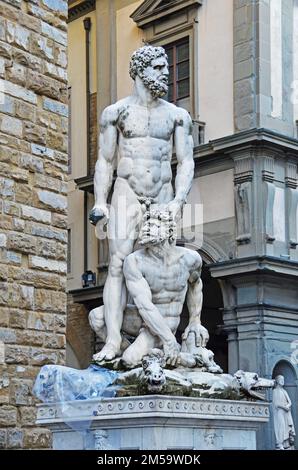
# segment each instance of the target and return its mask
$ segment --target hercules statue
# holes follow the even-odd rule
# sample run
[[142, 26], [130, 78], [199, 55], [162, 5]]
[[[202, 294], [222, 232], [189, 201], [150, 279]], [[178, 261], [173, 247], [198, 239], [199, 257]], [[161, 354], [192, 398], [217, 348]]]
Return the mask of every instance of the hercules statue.
[[[134, 81], [134, 89], [133, 94], [104, 109], [101, 120], [99, 155], [95, 170], [94, 184], [95, 204], [90, 214], [90, 220], [98, 229], [107, 223], [110, 258], [108, 274], [103, 293], [105, 322], [107, 331], [107, 336], [105, 345], [99, 354], [98, 360], [111, 360], [120, 354], [123, 314], [127, 301], [127, 294], [123, 273], [123, 264], [126, 257], [132, 252], [139, 233], [142, 216], [141, 203], [147, 199], [152, 205], [156, 204], [163, 207], [170, 212], [175, 220], [181, 210], [191, 187], [194, 172], [192, 126], [191, 118], [186, 111], [160, 98], [167, 94], [169, 71], [167, 57], [163, 48], [145, 45], [133, 53], [130, 65], [130, 75]], [[174, 192], [172, 186], [172, 177], [171, 162], [174, 146], [178, 163]], [[112, 185], [113, 173], [118, 161], [117, 176], [114, 187], [110, 209], [108, 209], [107, 200]]]

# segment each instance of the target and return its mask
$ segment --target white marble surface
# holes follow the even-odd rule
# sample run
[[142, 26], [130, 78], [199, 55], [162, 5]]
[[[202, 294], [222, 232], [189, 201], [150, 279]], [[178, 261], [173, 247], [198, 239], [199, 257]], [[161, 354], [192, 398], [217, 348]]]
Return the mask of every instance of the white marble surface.
[[53, 449], [95, 449], [98, 444], [98, 431], [105, 431], [100, 442], [101, 449], [142, 449], [158, 450], [169, 449], [217, 449], [256, 449], [256, 432], [262, 424], [269, 421], [269, 408], [267, 403], [238, 401], [200, 399], [154, 395], [141, 397], [121, 398], [81, 401], [73, 404], [72, 421], [73, 427], [78, 426], [80, 422], [89, 421], [90, 427], [81, 433], [76, 432], [64, 423], [60, 407], [56, 405], [39, 405], [37, 424], [44, 425], [53, 431]]

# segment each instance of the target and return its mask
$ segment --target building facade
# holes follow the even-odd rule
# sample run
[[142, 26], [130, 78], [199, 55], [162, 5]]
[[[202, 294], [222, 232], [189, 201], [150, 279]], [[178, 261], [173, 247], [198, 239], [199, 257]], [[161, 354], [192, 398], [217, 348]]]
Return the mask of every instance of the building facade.
[[[224, 370], [233, 373], [239, 369], [258, 372], [261, 376], [270, 378], [283, 373], [293, 405], [293, 415], [297, 430], [298, 376], [298, 296], [297, 292], [298, 242], [298, 193], [297, 184], [298, 142], [297, 138], [298, 102], [298, 0], [158, 0], [132, 1], [126, 0], [69, 1], [69, 95], [70, 99], [69, 224], [67, 359], [70, 365], [86, 367], [96, 346], [87, 321], [88, 310], [102, 303], [102, 292], [108, 265], [107, 243], [96, 239], [93, 228], [88, 222], [88, 214], [93, 205], [93, 175], [97, 152], [98, 122], [100, 114], [106, 106], [130, 94], [133, 86], [127, 70], [131, 53], [145, 42], [166, 47], [170, 66], [170, 85], [167, 99], [188, 110], [193, 120], [195, 175], [188, 201], [192, 206], [201, 205], [203, 213], [203, 226], [190, 226], [196, 235], [190, 244], [201, 253], [203, 260], [204, 301], [202, 319], [211, 336], [209, 345]], [[269, 425], [259, 438], [259, 448], [274, 448], [272, 432]], [[186, 244], [190, 241], [185, 236], [178, 242]], [[82, 286], [82, 276], [85, 272], [85, 287]]]
[[41, 366], [45, 364], [65, 364], [65, 356], [67, 241], [67, 150], [68, 136], [67, 81], [67, 0], [0, 0], [0, 7], [0, 448], [28, 448], [35, 449], [50, 448], [52, 440], [50, 431], [36, 425], [36, 401], [32, 393], [33, 384]]

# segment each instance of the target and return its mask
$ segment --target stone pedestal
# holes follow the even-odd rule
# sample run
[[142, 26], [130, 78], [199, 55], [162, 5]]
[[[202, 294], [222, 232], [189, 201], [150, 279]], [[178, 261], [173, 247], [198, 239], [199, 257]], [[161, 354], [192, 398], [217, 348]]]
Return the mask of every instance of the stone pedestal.
[[[38, 405], [37, 425], [44, 425], [53, 431], [53, 448], [59, 450], [77, 449], [118, 450], [136, 449], [145, 450], [190, 449], [199, 450], [223, 450], [230, 449], [251, 450], [256, 449], [256, 433], [262, 424], [269, 421], [269, 407], [267, 403], [163, 396], [159, 395], [147, 396], [99, 399], [74, 402], [65, 407], [53, 404], [47, 405]], [[66, 424], [65, 409], [72, 420], [71, 427]], [[80, 432], [73, 430], [81, 428]]]

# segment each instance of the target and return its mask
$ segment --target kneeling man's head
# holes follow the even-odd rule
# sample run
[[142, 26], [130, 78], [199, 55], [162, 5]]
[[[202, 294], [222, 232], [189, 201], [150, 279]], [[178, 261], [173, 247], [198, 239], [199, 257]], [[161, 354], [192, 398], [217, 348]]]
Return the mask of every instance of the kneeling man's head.
[[139, 241], [140, 245], [152, 245], [154, 246], [162, 244], [167, 240], [170, 244], [174, 244], [176, 242], [177, 232], [176, 222], [173, 219], [172, 214], [168, 211], [150, 209], [145, 212], [144, 215], [139, 237]]
[[129, 72], [132, 79], [135, 80], [137, 76], [139, 76], [147, 89], [149, 90], [153, 97], [157, 98], [166, 95], [168, 91], [168, 82], [169, 72], [167, 56], [164, 49], [165, 48], [146, 45], [136, 50], [132, 55]]

